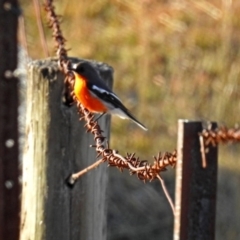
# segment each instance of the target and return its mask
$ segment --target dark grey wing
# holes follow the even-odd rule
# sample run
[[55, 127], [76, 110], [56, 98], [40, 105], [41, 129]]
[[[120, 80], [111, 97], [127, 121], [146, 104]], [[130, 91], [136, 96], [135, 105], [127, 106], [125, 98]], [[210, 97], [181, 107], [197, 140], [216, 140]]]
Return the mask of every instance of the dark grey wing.
[[121, 101], [116, 94], [115, 94], [106, 86], [98, 84], [98, 86], [88, 83], [88, 89], [90, 89], [90, 91], [100, 99], [102, 100], [106, 103], [113, 106], [113, 108], [119, 108], [124, 111], [128, 111], [126, 107], [123, 105]]

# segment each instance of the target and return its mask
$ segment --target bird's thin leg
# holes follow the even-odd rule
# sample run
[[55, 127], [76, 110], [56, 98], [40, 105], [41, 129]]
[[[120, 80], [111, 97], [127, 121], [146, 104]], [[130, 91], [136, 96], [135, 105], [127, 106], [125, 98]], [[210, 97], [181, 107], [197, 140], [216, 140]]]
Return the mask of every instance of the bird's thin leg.
[[104, 112], [100, 114], [95, 120], [97, 122], [102, 116], [106, 114], [106, 112]]

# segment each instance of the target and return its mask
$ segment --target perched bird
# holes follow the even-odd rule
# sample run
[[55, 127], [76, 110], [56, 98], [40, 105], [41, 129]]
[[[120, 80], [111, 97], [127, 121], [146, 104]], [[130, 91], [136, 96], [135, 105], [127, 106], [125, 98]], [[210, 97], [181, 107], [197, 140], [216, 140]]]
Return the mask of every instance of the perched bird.
[[71, 64], [68, 69], [68, 70], [73, 72], [75, 79], [74, 92], [77, 98], [82, 104], [88, 110], [93, 113], [99, 113], [103, 114], [108, 113], [117, 115], [120, 117], [125, 119], [128, 118], [135, 122], [139, 126], [145, 130], [148, 129], [136, 119], [123, 104], [119, 98], [112, 92], [102, 79], [97, 70], [93, 67], [91, 63], [85, 61], [75, 64]]

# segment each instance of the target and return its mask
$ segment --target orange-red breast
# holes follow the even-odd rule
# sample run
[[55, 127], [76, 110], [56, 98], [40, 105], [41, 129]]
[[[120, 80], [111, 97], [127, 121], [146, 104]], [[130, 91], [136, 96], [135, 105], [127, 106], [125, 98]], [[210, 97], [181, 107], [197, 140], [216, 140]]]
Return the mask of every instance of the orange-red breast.
[[91, 112], [96, 113], [108, 113], [117, 115], [122, 118], [128, 118], [135, 122], [139, 126], [145, 130], [148, 129], [136, 119], [123, 104], [116, 94], [112, 92], [102, 79], [97, 70], [93, 67], [91, 63], [85, 61], [76, 64], [72, 64], [68, 69], [74, 73], [75, 79], [74, 92], [77, 98], [83, 105], [87, 109]]

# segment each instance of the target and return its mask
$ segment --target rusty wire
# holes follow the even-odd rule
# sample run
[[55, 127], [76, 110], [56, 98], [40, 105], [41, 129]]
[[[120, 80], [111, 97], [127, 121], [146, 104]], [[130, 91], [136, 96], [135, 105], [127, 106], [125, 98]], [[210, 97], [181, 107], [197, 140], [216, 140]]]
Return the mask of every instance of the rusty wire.
[[[140, 179], [144, 181], [151, 181], [156, 178], [160, 178], [159, 177], [160, 172], [165, 171], [167, 166], [175, 166], [177, 158], [177, 152], [175, 151], [172, 153], [167, 152], [163, 154], [159, 153], [158, 155], [154, 157], [154, 164], [149, 164], [146, 160], [142, 161], [137, 157], [133, 154], [129, 154], [125, 157], [121, 156], [118, 151], [109, 148], [108, 144], [105, 144], [105, 138], [102, 134], [103, 132], [100, 127], [98, 123], [94, 119], [94, 115], [84, 108], [82, 104], [78, 102], [76, 97], [73, 91], [74, 81], [74, 77], [68, 73], [67, 66], [69, 63], [67, 56], [67, 51], [65, 47], [65, 43], [66, 41], [61, 32], [59, 19], [55, 12], [52, 0], [47, 0], [45, 5], [45, 9], [47, 12], [47, 16], [49, 21], [49, 25], [53, 30], [53, 37], [56, 43], [57, 52], [57, 56], [59, 60], [59, 66], [61, 70], [67, 76], [65, 81], [68, 86], [74, 101], [77, 105], [78, 112], [81, 117], [80, 119], [84, 119], [86, 123], [85, 126], [87, 128], [87, 132], [90, 132], [94, 135], [95, 145], [91, 145], [96, 149], [97, 157], [102, 158], [92, 165], [95, 167], [103, 162], [107, 162], [109, 166], [113, 166], [118, 168], [122, 171], [124, 169], [128, 169], [132, 175], [135, 174]], [[81, 171], [82, 174], [73, 174], [69, 179], [69, 183], [73, 184], [80, 176], [85, 173], [92, 168], [91, 166], [85, 170]]]
[[228, 128], [225, 126], [221, 126], [214, 130], [213, 130], [209, 127], [205, 129], [199, 134], [203, 139], [205, 146], [216, 146], [219, 144], [231, 143], [235, 143], [240, 142], [240, 128], [237, 126], [233, 128]]
[[208, 152], [208, 147], [212, 146], [215, 147], [219, 144], [234, 143], [240, 142], [240, 129], [237, 125], [235, 128], [228, 128], [225, 126], [221, 126], [213, 130], [211, 124], [209, 124], [208, 127], [203, 129], [201, 133], [199, 133], [200, 149], [202, 157], [202, 167], [205, 168], [207, 167], [207, 159], [206, 155]]
[[55, 44], [56, 49], [56, 53], [58, 58], [58, 63], [61, 70], [66, 75], [68, 71], [67, 69], [68, 61], [67, 55], [67, 51], [65, 47], [66, 40], [63, 36], [60, 26], [60, 20], [59, 16], [56, 15], [54, 6], [53, 5], [53, 0], [46, 0], [45, 7], [45, 11], [47, 12], [48, 24], [51, 29], [52, 29], [53, 33], [52, 35], [55, 41], [56, 45]]
[[[102, 134], [102, 131], [99, 125], [94, 119], [94, 115], [84, 108], [82, 104], [78, 102], [75, 95], [73, 91], [72, 92], [73, 98], [76, 103], [77, 101], [77, 108], [79, 113], [81, 117], [80, 120], [84, 119], [86, 123], [85, 126], [88, 132], [90, 132], [94, 135], [95, 145], [91, 145], [96, 149], [97, 157], [101, 157], [102, 162], [107, 162], [109, 166], [113, 166], [119, 168], [121, 172], [124, 169], [128, 169], [132, 175], [136, 174], [140, 180], [147, 180], [151, 181], [156, 178], [159, 173], [166, 170], [166, 166], [173, 166], [174, 168], [177, 158], [177, 152], [175, 151], [172, 153], [167, 152], [163, 154], [159, 153], [158, 156], [154, 156], [154, 163], [150, 164], [145, 160], [141, 160], [137, 157], [135, 157], [135, 153], [129, 154], [125, 157], [120, 155], [117, 150], [110, 149], [108, 145], [105, 147], [105, 138]], [[71, 75], [68, 79], [72, 90], [74, 83], [74, 79]]]

